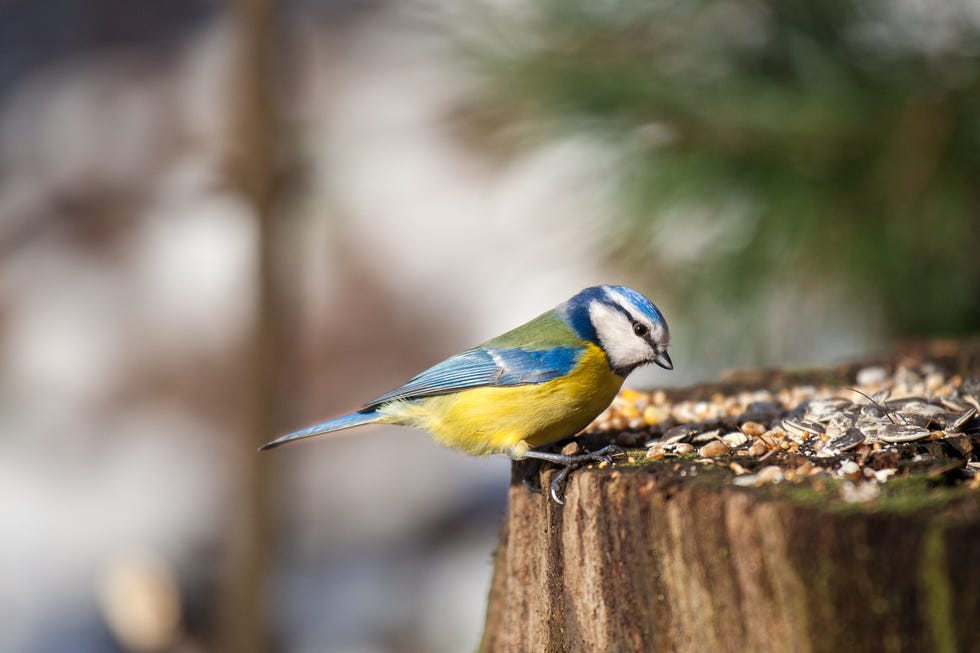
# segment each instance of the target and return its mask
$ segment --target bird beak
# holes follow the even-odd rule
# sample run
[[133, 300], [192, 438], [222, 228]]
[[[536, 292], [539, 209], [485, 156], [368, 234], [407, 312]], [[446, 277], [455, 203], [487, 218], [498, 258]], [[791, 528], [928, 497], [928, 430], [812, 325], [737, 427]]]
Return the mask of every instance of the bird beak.
[[660, 348], [655, 350], [655, 354], [653, 360], [656, 364], [668, 370], [673, 370], [673, 365], [670, 357], [668, 354], [666, 349]]

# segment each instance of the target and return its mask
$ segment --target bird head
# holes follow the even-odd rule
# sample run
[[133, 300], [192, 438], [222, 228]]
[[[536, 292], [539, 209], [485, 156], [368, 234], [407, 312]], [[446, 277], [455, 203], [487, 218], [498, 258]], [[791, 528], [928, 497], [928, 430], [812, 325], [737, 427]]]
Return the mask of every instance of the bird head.
[[654, 362], [667, 370], [674, 369], [667, 351], [669, 340], [669, 330], [663, 315], [653, 302], [638, 292], [627, 287], [606, 285], [587, 288], [570, 299], [566, 306], [566, 316], [580, 336], [593, 342], [603, 349], [613, 370], [622, 375], [628, 374], [637, 367]]

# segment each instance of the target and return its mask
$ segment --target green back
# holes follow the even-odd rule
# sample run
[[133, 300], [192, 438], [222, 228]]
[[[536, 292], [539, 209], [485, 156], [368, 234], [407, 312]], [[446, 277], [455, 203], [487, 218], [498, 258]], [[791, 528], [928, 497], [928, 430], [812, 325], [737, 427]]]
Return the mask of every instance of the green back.
[[582, 340], [570, 325], [560, 316], [558, 307], [545, 313], [520, 326], [513, 329], [484, 343], [481, 347], [506, 348], [519, 348], [527, 350], [533, 350], [546, 349], [552, 347], [579, 347], [584, 344]]

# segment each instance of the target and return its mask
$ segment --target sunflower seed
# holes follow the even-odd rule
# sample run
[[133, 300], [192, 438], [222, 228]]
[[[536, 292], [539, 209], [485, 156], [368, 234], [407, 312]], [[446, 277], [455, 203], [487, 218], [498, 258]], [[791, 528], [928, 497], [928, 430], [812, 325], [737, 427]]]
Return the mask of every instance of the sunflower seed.
[[903, 408], [903, 412], [909, 412], [929, 417], [941, 414], [946, 411], [944, 408], [930, 403], [919, 402], [908, 404]]
[[856, 417], [843, 411], [832, 416], [827, 423], [826, 429], [825, 433], [832, 438], [836, 438], [845, 434], [849, 428], [853, 427], [856, 421]]
[[719, 437], [720, 433], [720, 429], [715, 429], [713, 430], [704, 432], [694, 436], [691, 440], [691, 442], [698, 443], [702, 443], [715, 440]]
[[813, 421], [820, 422], [825, 422], [841, 411], [852, 405], [851, 401], [841, 398], [831, 398], [833, 399], [813, 400], [808, 404], [806, 418]]
[[871, 402], [878, 404], [886, 404], [890, 396], [890, 390], [885, 389], [871, 395]]
[[849, 428], [843, 436], [836, 438], [827, 445], [836, 451], [843, 452], [854, 448], [863, 443], [866, 439], [864, 434], [857, 428]]
[[689, 438], [698, 432], [698, 428], [689, 424], [675, 426], [669, 429], [664, 433], [659, 442], [665, 445], [675, 444]]
[[861, 408], [861, 414], [868, 417], [879, 419], [884, 417], [885, 413], [878, 405], [872, 404], [867, 404]]
[[928, 429], [909, 424], [887, 424], [882, 426], [878, 434], [881, 440], [892, 443], [904, 442], [908, 442], [922, 439], [929, 436], [930, 432]]
[[878, 441], [880, 438], [880, 433], [885, 425], [881, 422], [867, 418], [862, 418], [857, 421], [856, 426], [867, 439], [873, 441]]
[[905, 397], [889, 399], [885, 404], [889, 409], [896, 410], [900, 410], [907, 409], [911, 405], [928, 403], [928, 399], [920, 396], [907, 396]]
[[941, 397], [940, 400], [944, 407], [952, 411], [959, 412], [969, 408], [968, 404], [952, 398], [945, 397]]
[[804, 419], [797, 419], [787, 418], [782, 420], [782, 424], [783, 428], [788, 434], [802, 437], [808, 434], [823, 434], [827, 431], [822, 424]]
[[945, 431], [948, 433], [956, 433], [961, 432], [965, 425], [971, 421], [977, 413], [977, 409], [974, 407], [970, 407], [970, 408], [962, 412], [950, 423], [946, 426]]
[[917, 412], [901, 411], [892, 414], [896, 417], [903, 423], [913, 425], [924, 428], [926, 428], [934, 421], [929, 416], [923, 415]]

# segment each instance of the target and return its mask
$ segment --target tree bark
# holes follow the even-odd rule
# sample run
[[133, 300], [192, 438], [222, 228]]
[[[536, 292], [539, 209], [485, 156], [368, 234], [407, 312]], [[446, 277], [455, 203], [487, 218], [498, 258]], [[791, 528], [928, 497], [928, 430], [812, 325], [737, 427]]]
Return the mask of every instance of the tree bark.
[[966, 488], [930, 488], [884, 497], [872, 506], [847, 504], [818, 484], [745, 488], [729, 485], [726, 472], [676, 460], [641, 465], [579, 470], [570, 477], [563, 507], [522, 486], [524, 463], [516, 463], [495, 566], [481, 651], [677, 651], [804, 652], [835, 651], [980, 651], [977, 625], [980, 615], [980, 492]]
[[265, 618], [269, 551], [272, 547], [271, 503], [274, 490], [269, 463], [255, 453], [277, 431], [280, 406], [279, 381], [282, 375], [283, 343], [280, 322], [285, 313], [278, 258], [282, 237], [277, 210], [283, 203], [282, 157], [276, 145], [282, 134], [276, 103], [277, 58], [279, 39], [276, 0], [231, 0], [226, 4], [233, 31], [234, 47], [229, 83], [232, 100], [229, 109], [226, 168], [230, 182], [254, 215], [258, 238], [254, 319], [243, 379], [244, 392], [240, 429], [234, 441], [231, 496], [236, 498], [229, 507], [216, 629], [215, 649], [224, 653], [261, 653], [269, 648]]

